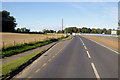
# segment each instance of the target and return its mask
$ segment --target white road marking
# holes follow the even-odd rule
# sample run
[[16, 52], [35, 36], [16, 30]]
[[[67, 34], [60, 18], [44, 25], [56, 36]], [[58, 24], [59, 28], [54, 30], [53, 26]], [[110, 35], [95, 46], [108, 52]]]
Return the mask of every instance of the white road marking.
[[47, 65], [47, 63], [45, 63], [41, 66], [43, 67]]
[[95, 74], [95, 75], [97, 79], [97, 80], [101, 80], [99, 75], [95, 67], [94, 63], [91, 63], [91, 65]]
[[56, 56], [51, 57], [54, 58]]
[[33, 77], [30, 76], [26, 79], [24, 80], [28, 80]]
[[53, 59], [49, 59], [48, 62], [49, 62]]
[[91, 57], [88, 51], [86, 51], [89, 58], [91, 58]]
[[85, 45], [81, 38], [80, 37], [81, 43], [82, 41], [83, 47]]
[[[85, 39], [91, 40], [91, 41], [96, 43], [112, 51], [118, 54], [120, 53], [110, 48], [106, 47], [106, 46], [99, 43], [93, 40], [87, 38]], [[84, 38], [85, 38], [85, 37], [84, 36]]]
[[84, 44], [84, 48], [87, 49], [85, 45]]
[[41, 69], [40, 68], [35, 71], [36, 73], [40, 71]]

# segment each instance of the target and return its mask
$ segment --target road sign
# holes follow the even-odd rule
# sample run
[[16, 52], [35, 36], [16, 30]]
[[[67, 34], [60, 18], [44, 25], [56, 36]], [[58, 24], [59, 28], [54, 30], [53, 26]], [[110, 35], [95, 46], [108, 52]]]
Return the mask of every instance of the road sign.
[[111, 34], [116, 35], [117, 33], [117, 31], [113, 30], [115, 31], [111, 31]]

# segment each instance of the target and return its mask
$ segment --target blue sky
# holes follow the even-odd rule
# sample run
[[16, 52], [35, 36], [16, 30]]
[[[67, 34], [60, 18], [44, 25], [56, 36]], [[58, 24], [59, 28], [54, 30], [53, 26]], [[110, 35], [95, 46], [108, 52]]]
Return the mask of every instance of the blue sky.
[[61, 29], [61, 23], [62, 17], [64, 20], [64, 28], [71, 26], [81, 27], [86, 26], [84, 27], [95, 28], [110, 28], [112, 29], [117, 27], [118, 17], [118, 3], [116, 2], [3, 2], [2, 5], [2, 9], [5, 10], [9, 11], [11, 14], [12, 17], [13, 15], [16, 19], [17, 27], [26, 27], [32, 30], [33, 31], [40, 31], [44, 29], [52, 29], [57, 30]]

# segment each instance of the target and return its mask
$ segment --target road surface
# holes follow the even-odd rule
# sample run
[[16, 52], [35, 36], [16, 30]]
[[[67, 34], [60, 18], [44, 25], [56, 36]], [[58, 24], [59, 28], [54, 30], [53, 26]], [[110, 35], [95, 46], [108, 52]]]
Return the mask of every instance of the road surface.
[[101, 80], [101, 78], [110, 78], [104, 80], [110, 80], [111, 77], [111, 80], [118, 80], [118, 54], [96, 43], [90, 40], [80, 36], [74, 36], [73, 39], [69, 40], [65, 40], [58, 43], [43, 55], [39, 58], [33, 63], [24, 70], [14, 77], [15, 78], [92, 78], [97, 80]]

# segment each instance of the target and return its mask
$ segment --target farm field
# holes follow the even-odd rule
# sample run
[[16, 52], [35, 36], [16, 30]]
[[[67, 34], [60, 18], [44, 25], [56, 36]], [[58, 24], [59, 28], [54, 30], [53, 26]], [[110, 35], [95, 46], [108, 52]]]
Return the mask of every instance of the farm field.
[[14, 46], [18, 44], [30, 43], [39, 41], [43, 41], [51, 38], [59, 38], [63, 36], [67, 36], [64, 34], [30, 34], [16, 33], [0, 33], [1, 36], [2, 34], [2, 40], [0, 46], [5, 47]]
[[100, 36], [94, 36], [82, 35], [83, 37], [93, 40], [102, 44], [116, 51], [118, 51], [118, 38], [106, 37], [102, 36], [104, 37]]

